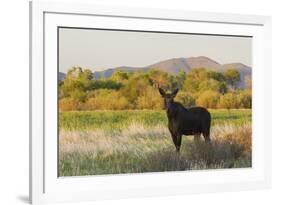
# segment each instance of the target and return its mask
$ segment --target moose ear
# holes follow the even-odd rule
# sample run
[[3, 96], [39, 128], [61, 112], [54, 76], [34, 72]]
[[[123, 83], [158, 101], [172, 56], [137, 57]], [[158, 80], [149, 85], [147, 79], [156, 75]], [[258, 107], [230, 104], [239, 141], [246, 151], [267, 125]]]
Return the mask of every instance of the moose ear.
[[166, 93], [165, 92], [162, 88], [159, 88], [159, 93], [163, 96], [165, 96]]
[[171, 93], [174, 98], [176, 96], [178, 92], [178, 88], [176, 89]]

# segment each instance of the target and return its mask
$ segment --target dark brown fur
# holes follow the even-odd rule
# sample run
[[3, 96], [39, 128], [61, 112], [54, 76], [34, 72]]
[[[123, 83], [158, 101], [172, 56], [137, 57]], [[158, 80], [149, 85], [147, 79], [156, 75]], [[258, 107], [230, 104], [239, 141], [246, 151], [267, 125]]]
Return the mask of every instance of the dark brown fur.
[[177, 95], [178, 89], [169, 94], [165, 93], [163, 89], [159, 88], [160, 93], [164, 99], [165, 107], [168, 119], [168, 127], [172, 137], [174, 143], [176, 147], [176, 151], [179, 153], [181, 145], [182, 135], [194, 135], [194, 140], [197, 141], [200, 139], [200, 136], [202, 133], [206, 142], [210, 142], [210, 134], [211, 116], [207, 109], [200, 107], [196, 107], [186, 108], [180, 103], [174, 101], [174, 97]]

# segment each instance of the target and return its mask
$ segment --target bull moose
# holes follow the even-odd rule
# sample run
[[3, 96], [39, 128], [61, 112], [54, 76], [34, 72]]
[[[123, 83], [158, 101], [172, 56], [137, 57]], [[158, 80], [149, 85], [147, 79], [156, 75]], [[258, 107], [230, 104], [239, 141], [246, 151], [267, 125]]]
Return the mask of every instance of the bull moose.
[[207, 109], [200, 107], [194, 107], [186, 108], [178, 102], [174, 101], [174, 99], [178, 91], [178, 88], [170, 93], [166, 93], [162, 88], [159, 88], [159, 92], [164, 99], [165, 109], [167, 114], [168, 120], [168, 127], [172, 137], [173, 142], [176, 148], [176, 152], [180, 151], [182, 135], [194, 135], [194, 139], [196, 142], [200, 140], [200, 135], [203, 134], [206, 143], [210, 143], [210, 134], [211, 116]]

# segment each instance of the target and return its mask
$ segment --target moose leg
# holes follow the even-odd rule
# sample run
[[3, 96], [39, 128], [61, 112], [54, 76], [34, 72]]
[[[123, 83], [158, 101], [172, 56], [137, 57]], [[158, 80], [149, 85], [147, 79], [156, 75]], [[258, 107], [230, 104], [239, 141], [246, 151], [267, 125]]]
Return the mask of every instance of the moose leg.
[[175, 146], [176, 148], [177, 146], [177, 136], [173, 134], [172, 135], [172, 139]]
[[177, 149], [177, 136], [175, 132], [174, 133], [172, 129], [169, 125], [169, 130], [174, 144]]
[[207, 131], [203, 133], [204, 138], [206, 143], [210, 143], [211, 142], [210, 137], [209, 131]]
[[209, 149], [206, 162], [207, 162], [207, 166], [208, 166], [212, 163], [213, 157], [213, 152], [214, 154], [213, 150], [214, 150], [212, 145], [211, 142], [209, 131], [205, 132], [203, 134], [205, 141], [207, 144], [208, 149]]
[[194, 140], [195, 144], [198, 144], [200, 140], [200, 136], [201, 134], [200, 133], [196, 133], [194, 136]]
[[210, 143], [211, 142], [210, 137], [210, 127], [211, 123], [210, 120], [210, 119], [203, 122], [203, 126], [201, 127], [203, 127], [202, 132], [203, 135], [206, 143]]
[[178, 152], [180, 152], [181, 143], [182, 139], [182, 135], [177, 135], [177, 139], [176, 150]]
[[180, 155], [179, 157], [180, 146], [181, 140], [181, 135], [179, 140], [179, 138], [180, 137], [175, 134], [171, 132], [171, 134], [174, 144], [176, 148], [176, 153], [174, 163], [175, 163], [174, 166], [178, 169], [180, 164], [179, 163], [179, 159]]

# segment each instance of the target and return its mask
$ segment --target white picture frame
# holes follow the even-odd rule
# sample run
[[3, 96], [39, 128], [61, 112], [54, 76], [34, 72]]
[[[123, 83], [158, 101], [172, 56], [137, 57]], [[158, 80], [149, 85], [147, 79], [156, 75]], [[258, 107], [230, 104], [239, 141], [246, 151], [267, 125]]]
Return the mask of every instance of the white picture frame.
[[[264, 16], [194, 12], [179, 10], [146, 9], [100, 6], [88, 4], [35, 1], [30, 3], [30, 134], [30, 203], [39, 204], [54, 202], [67, 202], [134, 197], [156, 196], [243, 190], [266, 188], [271, 187], [271, 18]], [[103, 28], [151, 30], [164, 31], [237, 35], [249, 35], [253, 37], [253, 159], [253, 168], [246, 169], [224, 170], [191, 171], [177, 172], [113, 175], [76, 177], [65, 178], [57, 177], [57, 92], [57, 53], [57, 30], [58, 26], [96, 27]]]

